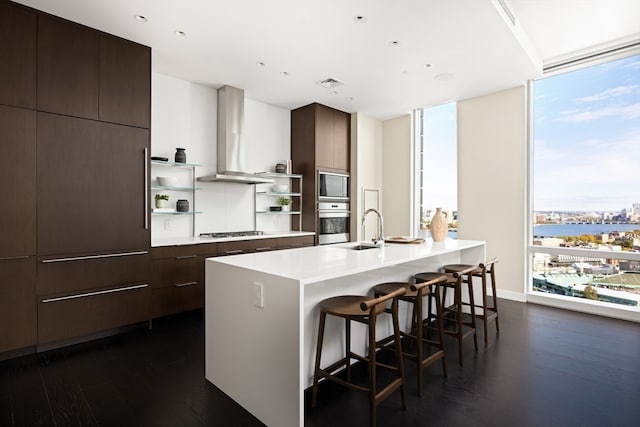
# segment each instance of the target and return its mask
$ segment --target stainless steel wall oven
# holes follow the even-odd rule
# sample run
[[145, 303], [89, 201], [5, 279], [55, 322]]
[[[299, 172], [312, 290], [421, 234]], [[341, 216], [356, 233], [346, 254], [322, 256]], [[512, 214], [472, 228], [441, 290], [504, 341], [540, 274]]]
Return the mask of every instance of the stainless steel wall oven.
[[350, 223], [349, 203], [345, 202], [318, 202], [318, 244], [327, 244], [349, 242], [349, 221]]

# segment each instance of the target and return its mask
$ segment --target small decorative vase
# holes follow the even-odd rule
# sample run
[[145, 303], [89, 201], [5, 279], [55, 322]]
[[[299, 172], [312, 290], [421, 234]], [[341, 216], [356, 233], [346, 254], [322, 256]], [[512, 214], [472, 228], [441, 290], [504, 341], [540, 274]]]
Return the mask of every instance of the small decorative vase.
[[288, 212], [290, 211], [290, 207], [292, 206], [289, 205], [282, 205], [282, 212]]
[[181, 199], [176, 202], [176, 211], [179, 212], [188, 212], [189, 210], [189, 201], [185, 199]]
[[156, 199], [155, 202], [155, 207], [158, 208], [164, 208], [166, 205], [167, 201], [164, 199]]
[[183, 148], [176, 148], [175, 158], [175, 162], [178, 163], [186, 163], [186, 156], [185, 149]]
[[442, 208], [436, 208], [436, 211], [433, 216], [429, 228], [433, 241], [436, 242], [442, 242], [445, 240], [448, 229], [447, 228], [447, 224], [446, 213], [442, 212]]

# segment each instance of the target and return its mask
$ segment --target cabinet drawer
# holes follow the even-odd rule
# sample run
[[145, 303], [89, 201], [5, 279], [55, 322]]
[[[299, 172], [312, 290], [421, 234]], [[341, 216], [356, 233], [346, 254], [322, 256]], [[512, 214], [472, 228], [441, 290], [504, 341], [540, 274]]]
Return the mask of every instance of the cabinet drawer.
[[156, 259], [152, 261], [152, 287], [157, 288], [171, 286], [178, 286], [201, 281], [203, 257], [194, 255], [189, 257], [183, 257], [160, 259]]
[[36, 301], [35, 296], [36, 262], [35, 256], [0, 259], [0, 352], [12, 350], [31, 346], [36, 344]]
[[296, 248], [308, 246], [314, 246], [314, 238], [313, 234], [308, 236], [302, 236], [283, 238], [278, 238], [277, 245], [278, 249], [283, 249]]
[[204, 307], [204, 282], [197, 282], [192, 285], [176, 285], [168, 287], [158, 288], [152, 289], [152, 317], [156, 318], [167, 315], [192, 310]]
[[277, 239], [258, 239], [254, 240], [232, 241], [219, 243], [218, 250], [218, 254], [222, 256], [265, 251], [268, 251], [277, 249]]
[[146, 283], [134, 285], [110, 288], [83, 293], [55, 295], [38, 298], [38, 343], [43, 344], [82, 336], [148, 320], [150, 312], [150, 305], [149, 288]]
[[205, 244], [198, 244], [178, 246], [165, 246], [153, 247], [151, 250], [151, 255], [153, 259], [168, 258], [187, 257], [197, 255], [215, 256], [218, 251], [218, 243], [207, 243]]
[[128, 252], [104, 254], [73, 257], [39, 257], [37, 294], [42, 295], [65, 292], [74, 292], [89, 289], [104, 288], [124, 284], [149, 282], [150, 258], [147, 251]]

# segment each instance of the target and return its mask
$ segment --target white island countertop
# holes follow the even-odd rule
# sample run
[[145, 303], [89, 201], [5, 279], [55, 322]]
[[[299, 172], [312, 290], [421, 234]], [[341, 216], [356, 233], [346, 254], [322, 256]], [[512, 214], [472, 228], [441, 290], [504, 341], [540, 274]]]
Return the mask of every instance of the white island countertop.
[[[363, 250], [350, 249], [358, 242], [209, 258], [206, 262], [205, 311], [205, 377], [268, 426], [299, 427], [304, 425], [304, 392], [312, 383], [319, 314], [318, 303], [324, 299], [338, 295], [370, 295], [372, 285], [385, 282], [409, 281], [417, 272], [436, 271], [446, 264], [459, 263], [476, 264], [485, 260], [485, 243], [480, 241], [448, 239], [438, 244], [429, 240], [419, 244], [387, 244], [383, 247]], [[334, 319], [326, 324], [323, 351], [323, 362], [329, 363], [342, 357], [344, 324]], [[352, 330], [352, 351], [365, 354], [366, 328], [355, 326]], [[402, 329], [410, 327], [413, 313], [402, 304], [399, 315]], [[390, 322], [386, 319], [376, 323], [377, 337], [390, 335]]]
[[484, 242], [476, 241], [448, 239], [444, 242], [433, 242], [429, 240], [419, 244], [407, 244], [387, 243], [383, 247], [361, 250], [350, 249], [360, 243], [356, 242], [301, 248], [293, 250], [278, 251], [239, 255], [241, 256], [212, 258], [213, 261], [268, 274], [298, 281], [303, 285], [369, 271], [433, 256], [461, 251], [467, 249], [484, 246]]

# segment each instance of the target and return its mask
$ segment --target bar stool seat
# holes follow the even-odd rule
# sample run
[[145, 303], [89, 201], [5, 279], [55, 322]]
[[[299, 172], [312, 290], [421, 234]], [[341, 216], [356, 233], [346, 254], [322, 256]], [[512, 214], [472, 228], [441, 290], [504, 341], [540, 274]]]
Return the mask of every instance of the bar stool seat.
[[[475, 316], [483, 321], [484, 333], [484, 343], [486, 348], [488, 345], [488, 323], [494, 320], [496, 327], [496, 333], [499, 333], [498, 307], [495, 277], [495, 265], [498, 261], [498, 258], [493, 258], [488, 261], [477, 266], [465, 264], [451, 264], [441, 267], [445, 273], [453, 273], [467, 270], [473, 268], [471, 273], [473, 277], [480, 277], [482, 289], [481, 294], [482, 299], [480, 304], [474, 304], [472, 309], [470, 302], [463, 302], [462, 304], [467, 307]], [[491, 297], [491, 304], [487, 302], [488, 291], [487, 277], [491, 281], [490, 285], [492, 290]]]
[[[418, 395], [422, 396], [423, 380], [423, 369], [438, 360], [442, 361], [443, 376], [447, 377], [447, 371], [444, 346], [444, 335], [442, 327], [443, 322], [441, 305], [439, 298], [440, 293], [438, 288], [439, 284], [447, 280], [445, 275], [439, 274], [429, 281], [417, 284], [398, 282], [383, 283], [373, 287], [374, 296], [391, 294], [401, 288], [407, 291], [397, 299], [413, 304], [411, 328], [408, 332], [400, 331], [401, 336], [408, 338], [411, 344], [415, 344], [415, 351], [403, 351], [403, 356], [417, 364], [417, 381]], [[438, 339], [432, 339], [430, 333], [433, 328], [431, 321], [434, 315], [437, 319], [437, 325]], [[423, 319], [423, 301], [425, 297], [429, 298], [427, 317]], [[435, 298], [436, 314], [431, 313], [431, 298]], [[425, 351], [424, 344], [429, 345], [429, 351]], [[426, 337], [423, 331], [427, 330]], [[430, 290], [435, 287], [435, 292]]]
[[[406, 395], [398, 316], [398, 298], [407, 291], [402, 288], [384, 296], [376, 298], [352, 295], [332, 297], [321, 301], [318, 305], [320, 313], [311, 404], [312, 408], [316, 407], [319, 380], [324, 379], [332, 381], [349, 388], [367, 393], [369, 397], [370, 419], [370, 427], [376, 427], [376, 406], [395, 391], [400, 389], [403, 409], [406, 409]], [[325, 325], [327, 314], [345, 319], [345, 350], [344, 357], [328, 366], [320, 368]], [[394, 332], [392, 338], [397, 366], [388, 365], [377, 360], [376, 350], [382, 346], [376, 339], [376, 328], [377, 316], [391, 313]], [[367, 356], [360, 355], [351, 351], [351, 320], [368, 325], [368, 343]], [[351, 382], [351, 359], [359, 360], [368, 364], [368, 386], [364, 387]], [[379, 391], [377, 384], [377, 368], [384, 369], [397, 376]], [[344, 369], [346, 375], [344, 380], [337, 375]], [[385, 301], [392, 301], [390, 311], [386, 308]], [[385, 343], [389, 342], [385, 337]]]
[[[442, 293], [441, 299], [442, 303], [443, 321], [450, 321], [454, 325], [454, 329], [445, 328], [443, 323], [444, 334], [454, 336], [458, 342], [458, 352], [459, 364], [463, 366], [463, 340], [469, 336], [473, 336], [474, 346], [475, 351], [477, 351], [477, 340], [475, 316], [468, 316], [469, 320], [464, 319], [462, 299], [462, 292], [463, 282], [468, 285], [469, 297], [473, 303], [473, 296], [471, 280], [471, 273], [475, 266], [452, 273], [445, 273], [446, 279], [441, 285]], [[416, 283], [425, 282], [432, 280], [443, 273], [433, 272], [425, 272], [414, 275], [414, 279]], [[454, 294], [453, 304], [446, 306], [447, 289], [452, 289]]]

